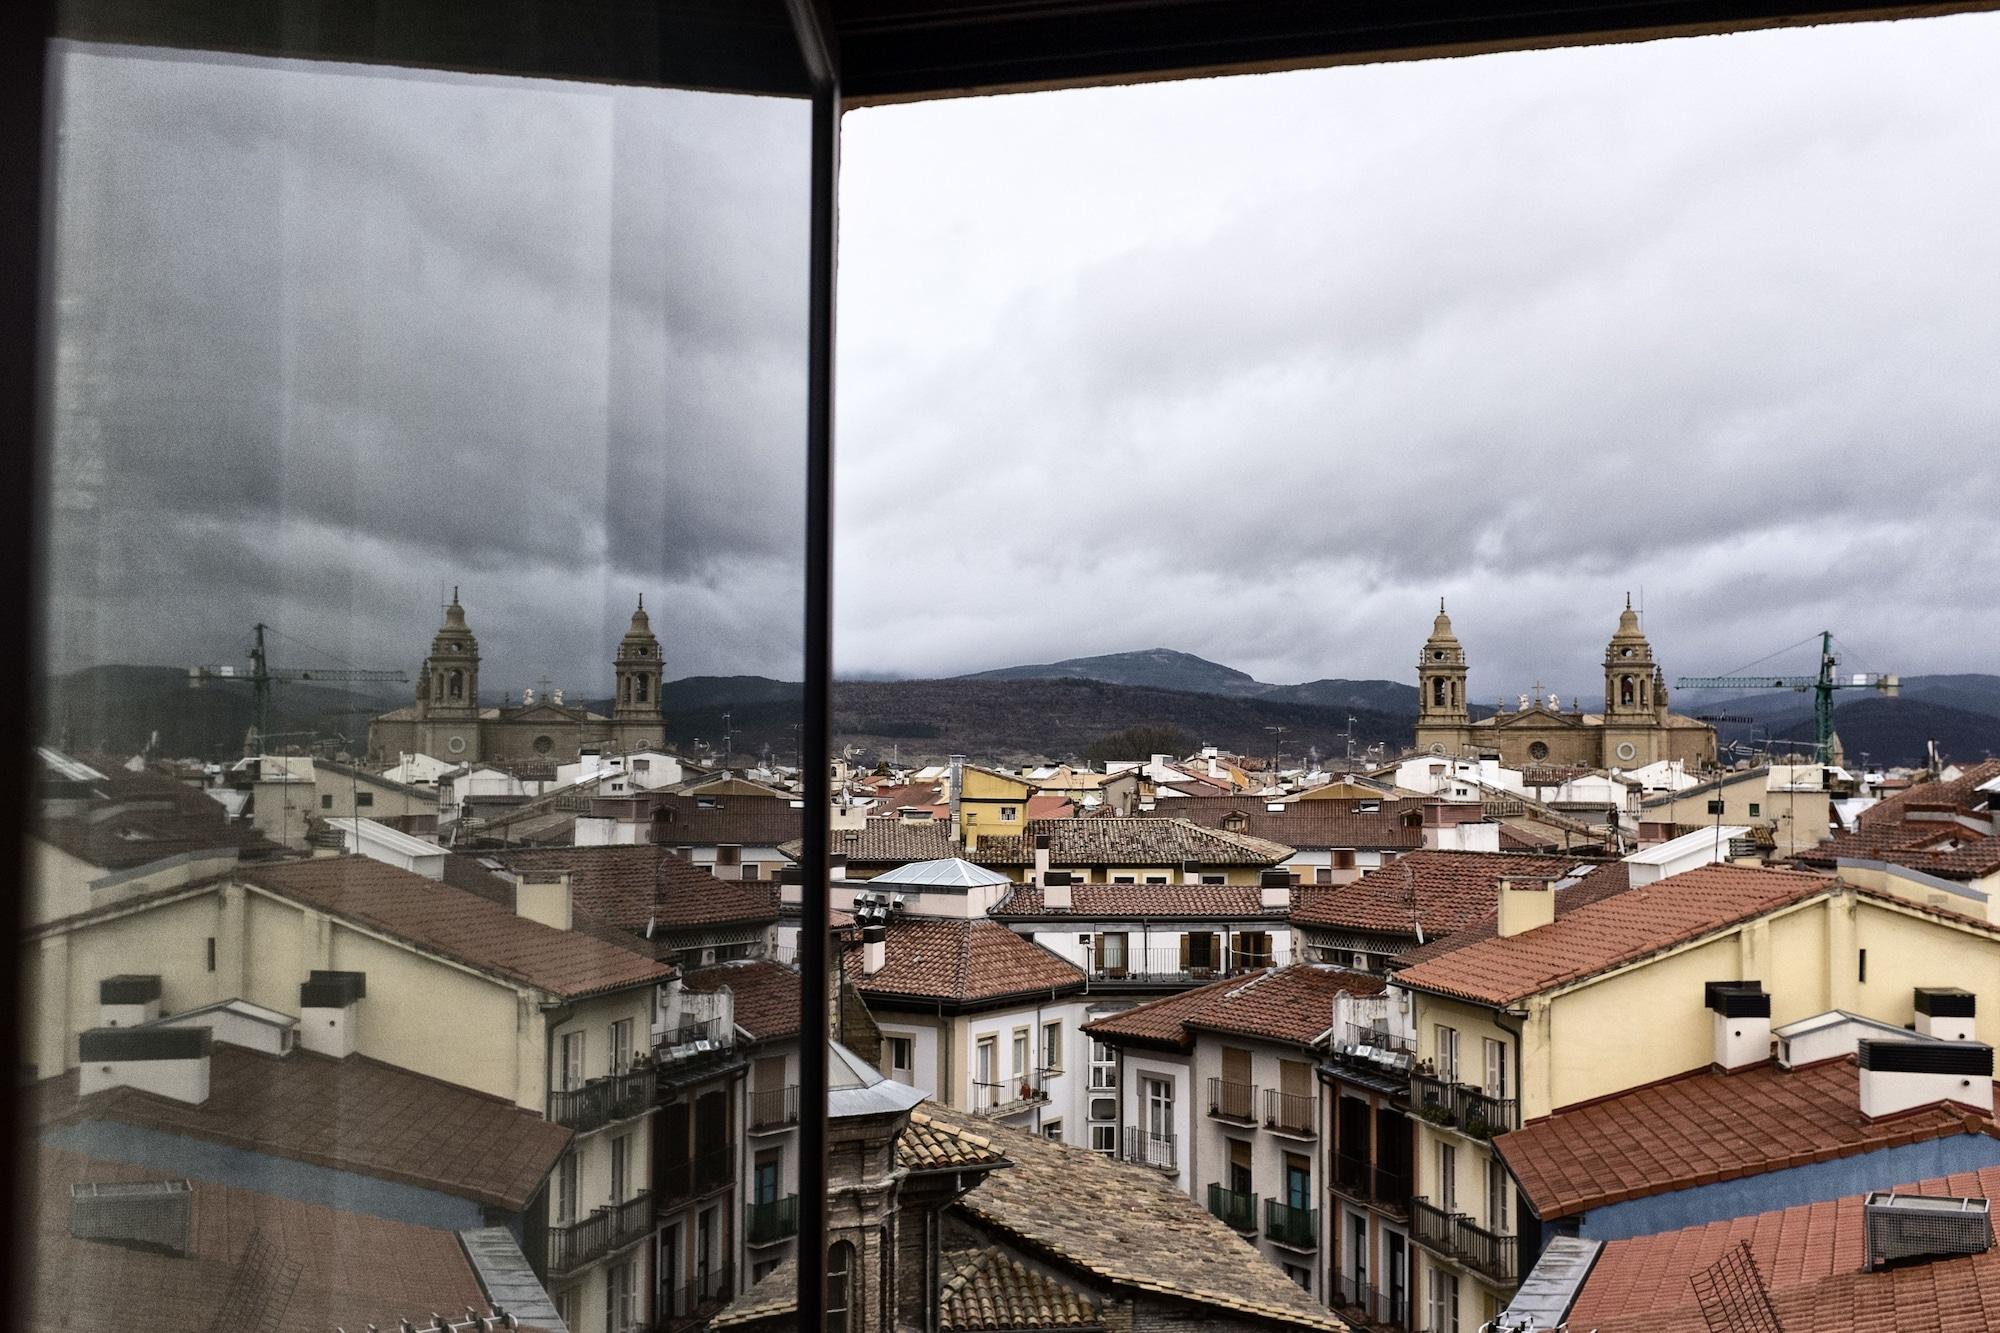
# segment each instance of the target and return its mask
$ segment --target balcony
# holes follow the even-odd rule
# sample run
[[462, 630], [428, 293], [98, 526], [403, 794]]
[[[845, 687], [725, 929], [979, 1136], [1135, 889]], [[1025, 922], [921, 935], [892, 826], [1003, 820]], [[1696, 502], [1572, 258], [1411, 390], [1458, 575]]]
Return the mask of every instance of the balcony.
[[655, 1072], [649, 1067], [591, 1080], [574, 1089], [552, 1091], [549, 1095], [549, 1119], [582, 1135], [612, 1123], [641, 1115], [653, 1106], [656, 1090]]
[[1266, 1128], [1282, 1134], [1305, 1138], [1312, 1138], [1317, 1136], [1316, 1110], [1318, 1100], [1312, 1095], [1290, 1094], [1275, 1090], [1266, 1090], [1264, 1094], [1264, 1124]]
[[1410, 1075], [1411, 1105], [1416, 1114], [1430, 1124], [1456, 1130], [1474, 1139], [1485, 1140], [1518, 1127], [1518, 1104], [1515, 1100], [1494, 1097], [1479, 1088], [1420, 1072]]
[[657, 1163], [655, 1173], [659, 1196], [663, 1203], [678, 1202], [703, 1196], [727, 1185], [733, 1180], [735, 1153], [733, 1148], [724, 1147], [699, 1154], [691, 1158]]
[[798, 1227], [798, 1195], [792, 1194], [779, 1199], [746, 1205], [745, 1230], [748, 1244], [754, 1247], [776, 1244], [795, 1235]]
[[1257, 1228], [1257, 1196], [1253, 1193], [1227, 1190], [1218, 1183], [1208, 1185], [1208, 1210], [1236, 1231], [1247, 1235], [1254, 1234]]
[[1368, 1285], [1362, 1279], [1335, 1274], [1329, 1294], [1329, 1303], [1350, 1322], [1405, 1329], [1409, 1324], [1408, 1293], [1384, 1293]]
[[1418, 1197], [1411, 1200], [1411, 1229], [1417, 1240], [1440, 1252], [1453, 1252], [1453, 1231], [1458, 1215], [1437, 1207], [1426, 1198]]
[[1267, 1239], [1276, 1244], [1296, 1250], [1314, 1250], [1318, 1248], [1319, 1232], [1319, 1212], [1315, 1209], [1293, 1206], [1274, 1200], [1266, 1200], [1265, 1233]]
[[1171, 1134], [1159, 1135], [1129, 1127], [1124, 1130], [1120, 1160], [1169, 1172], [1178, 1171], [1175, 1148], [1175, 1139]]
[[1036, 1069], [1006, 1082], [974, 1082], [974, 1114], [1002, 1117], [1020, 1113], [1048, 1103], [1051, 1099], [1046, 1085], [1048, 1077], [1062, 1072], [1058, 1070]]
[[703, 1078], [722, 1071], [737, 1062], [734, 1025], [718, 1018], [685, 1023], [661, 1033], [654, 1050], [654, 1062], [660, 1082], [677, 1084]]
[[1254, 1124], [1255, 1116], [1256, 1087], [1251, 1084], [1234, 1082], [1213, 1077], [1208, 1080], [1209, 1103], [1207, 1112], [1211, 1117]]
[[661, 1290], [657, 1326], [659, 1333], [672, 1333], [701, 1326], [734, 1297], [733, 1272], [731, 1264], [723, 1263], [700, 1274], [694, 1280]]
[[1466, 1265], [1497, 1281], [1510, 1284], [1518, 1280], [1517, 1263], [1517, 1237], [1501, 1234], [1473, 1223], [1467, 1215], [1441, 1209], [1419, 1197], [1411, 1202], [1412, 1230], [1419, 1241], [1434, 1250], [1453, 1256]]
[[746, 1110], [746, 1123], [749, 1133], [768, 1133], [795, 1127], [799, 1121], [799, 1089], [796, 1084], [781, 1088], [751, 1092]]
[[1101, 985], [1128, 985], [1134, 987], [1191, 986], [1230, 976], [1244, 974], [1289, 961], [1289, 950], [1283, 948], [1256, 955], [1244, 953], [1229, 956], [1229, 951], [1205, 963], [1193, 960], [1183, 961], [1179, 946], [1128, 948], [1123, 959], [1115, 962], [1101, 960], [1094, 951], [1085, 965], [1092, 982]]
[[1333, 1154], [1331, 1165], [1334, 1188], [1352, 1197], [1366, 1201], [1385, 1211], [1400, 1214], [1408, 1211], [1411, 1197], [1412, 1182], [1408, 1171], [1383, 1167], [1358, 1154], [1340, 1152]]
[[650, 1193], [641, 1192], [627, 1201], [598, 1207], [586, 1218], [568, 1225], [552, 1226], [548, 1232], [548, 1268], [551, 1277], [569, 1274], [590, 1263], [651, 1234], [654, 1216], [654, 1199]]

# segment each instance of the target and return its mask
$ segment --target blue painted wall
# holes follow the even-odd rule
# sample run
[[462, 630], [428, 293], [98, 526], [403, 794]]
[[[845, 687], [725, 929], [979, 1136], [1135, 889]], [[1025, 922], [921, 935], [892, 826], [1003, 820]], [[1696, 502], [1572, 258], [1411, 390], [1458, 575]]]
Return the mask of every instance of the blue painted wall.
[[1927, 1142], [1912, 1144], [1622, 1202], [1587, 1211], [1576, 1228], [1560, 1224], [1558, 1229], [1593, 1240], [1617, 1240], [1854, 1195], [2000, 1164], [2000, 1141], [1983, 1134], [1961, 1134]]

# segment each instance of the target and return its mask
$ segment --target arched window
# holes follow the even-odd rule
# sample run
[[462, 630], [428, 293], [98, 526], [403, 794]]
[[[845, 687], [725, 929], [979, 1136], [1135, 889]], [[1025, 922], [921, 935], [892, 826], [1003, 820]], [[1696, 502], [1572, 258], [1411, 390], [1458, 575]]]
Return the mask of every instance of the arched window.
[[447, 674], [447, 696], [450, 700], [458, 701], [463, 699], [463, 673], [455, 669]]
[[1635, 695], [1634, 680], [1630, 675], [1621, 677], [1620, 700], [1622, 706], [1631, 706], [1634, 702]]
[[1442, 678], [1433, 678], [1433, 701], [1435, 706], [1444, 707], [1446, 703], [1445, 682]]
[[843, 1240], [829, 1247], [826, 1269], [825, 1329], [830, 1333], [848, 1333], [852, 1325], [850, 1320], [851, 1284], [855, 1256], [854, 1245]]
[[649, 701], [649, 677], [640, 674], [636, 682], [636, 698], [639, 703], [645, 703]]

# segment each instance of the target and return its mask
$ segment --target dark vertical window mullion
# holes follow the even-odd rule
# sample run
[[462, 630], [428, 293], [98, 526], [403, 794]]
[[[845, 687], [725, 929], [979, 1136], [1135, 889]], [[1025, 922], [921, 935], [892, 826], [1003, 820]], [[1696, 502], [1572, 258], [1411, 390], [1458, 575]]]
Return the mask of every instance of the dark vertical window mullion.
[[812, 92], [808, 375], [805, 558], [804, 694], [801, 724], [801, 757], [805, 817], [802, 837], [799, 960], [801, 979], [799, 1221], [797, 1248], [797, 1323], [803, 1329], [822, 1328], [826, 1314], [827, 1214], [827, 1129], [829, 1001], [831, 742], [834, 337], [839, 115], [838, 67], [827, 18], [815, 0], [788, 0]]

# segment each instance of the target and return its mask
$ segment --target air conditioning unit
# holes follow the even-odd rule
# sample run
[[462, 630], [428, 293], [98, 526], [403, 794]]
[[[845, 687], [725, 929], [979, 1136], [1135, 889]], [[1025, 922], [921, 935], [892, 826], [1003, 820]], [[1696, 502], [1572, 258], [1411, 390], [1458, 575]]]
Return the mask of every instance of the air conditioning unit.
[[81, 1239], [112, 1242], [186, 1255], [188, 1251], [193, 1188], [188, 1180], [109, 1183], [80, 1183], [72, 1185], [71, 1236]]
[[1977, 1254], [1990, 1250], [1993, 1240], [1988, 1199], [1905, 1195], [1890, 1192], [1872, 1192], [1864, 1201], [1865, 1265], [1870, 1270], [1887, 1263], [1911, 1259], [1929, 1259]]
[[1090, 1118], [1099, 1121], [1114, 1121], [1117, 1117], [1117, 1103], [1115, 1098], [1097, 1097], [1090, 1100]]

